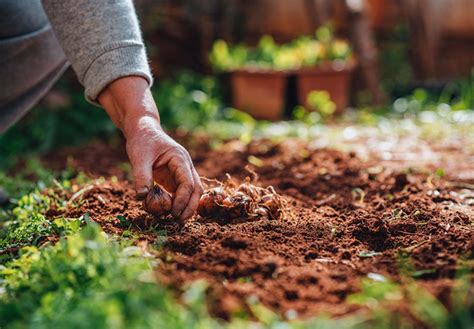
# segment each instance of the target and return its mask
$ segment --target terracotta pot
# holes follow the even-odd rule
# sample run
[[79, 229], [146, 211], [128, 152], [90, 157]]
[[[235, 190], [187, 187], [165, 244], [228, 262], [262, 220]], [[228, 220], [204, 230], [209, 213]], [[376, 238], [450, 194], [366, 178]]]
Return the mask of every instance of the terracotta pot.
[[282, 118], [284, 112], [287, 81], [287, 72], [268, 70], [236, 70], [231, 73], [230, 79], [232, 95], [232, 106], [248, 113], [257, 119], [272, 120], [277, 120]]
[[325, 90], [329, 92], [331, 99], [336, 105], [336, 114], [342, 113], [347, 106], [349, 101], [350, 81], [353, 69], [355, 68], [355, 61], [349, 61], [343, 64], [329, 63], [324, 63], [312, 68], [302, 68], [296, 72], [297, 76], [298, 100], [300, 104], [311, 110], [310, 106], [307, 103], [307, 97], [310, 92], [314, 90]]

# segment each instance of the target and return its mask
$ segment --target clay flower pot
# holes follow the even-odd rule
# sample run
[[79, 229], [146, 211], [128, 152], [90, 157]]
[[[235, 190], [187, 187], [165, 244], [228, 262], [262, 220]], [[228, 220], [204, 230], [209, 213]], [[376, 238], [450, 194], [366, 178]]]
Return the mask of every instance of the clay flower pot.
[[257, 119], [272, 120], [278, 120], [282, 118], [284, 112], [287, 81], [287, 73], [282, 71], [257, 69], [253, 70], [246, 69], [242, 69], [231, 72], [230, 78], [232, 97], [232, 106], [248, 113]]
[[314, 90], [324, 90], [329, 92], [331, 99], [336, 105], [336, 114], [342, 113], [348, 104], [349, 98], [350, 84], [351, 76], [356, 64], [354, 60], [344, 62], [333, 62], [323, 63], [313, 67], [307, 67], [296, 70], [298, 94], [298, 100], [299, 104], [304, 105], [308, 110], [310, 107], [307, 103], [307, 97], [310, 92]]

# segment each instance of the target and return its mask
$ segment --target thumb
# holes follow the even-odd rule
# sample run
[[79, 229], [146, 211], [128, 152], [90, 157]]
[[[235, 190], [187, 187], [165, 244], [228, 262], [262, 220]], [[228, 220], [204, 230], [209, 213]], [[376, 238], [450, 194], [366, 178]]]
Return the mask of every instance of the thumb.
[[139, 161], [133, 164], [132, 167], [135, 186], [136, 191], [138, 200], [144, 199], [149, 191], [153, 186], [153, 181], [152, 162], [144, 160], [146, 161]]

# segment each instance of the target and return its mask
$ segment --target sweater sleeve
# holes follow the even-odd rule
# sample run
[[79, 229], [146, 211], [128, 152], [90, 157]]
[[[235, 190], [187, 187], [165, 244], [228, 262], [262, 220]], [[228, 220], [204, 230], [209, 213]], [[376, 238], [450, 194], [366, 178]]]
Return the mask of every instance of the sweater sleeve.
[[126, 76], [140, 76], [146, 79], [151, 86], [152, 79], [138, 22], [132, 0], [76, 0], [72, 1], [56, 0], [43, 0], [43, 6], [55, 33], [81, 83], [85, 88], [86, 99], [97, 105], [97, 98], [100, 93], [108, 84], [117, 79]]

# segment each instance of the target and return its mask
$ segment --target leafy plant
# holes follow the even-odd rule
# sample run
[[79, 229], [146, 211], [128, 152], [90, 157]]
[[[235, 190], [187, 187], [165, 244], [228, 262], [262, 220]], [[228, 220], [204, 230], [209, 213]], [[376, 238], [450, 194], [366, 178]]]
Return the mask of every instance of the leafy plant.
[[0, 297], [0, 326], [15, 327], [33, 326], [39, 328], [62, 327], [91, 328], [104, 328], [108, 327], [121, 328], [131, 327], [150, 328], [162, 327], [171, 328], [209, 328], [216, 327], [217, 323], [209, 317], [196, 317], [201, 314], [202, 305], [198, 300], [203, 293], [202, 289], [195, 290], [194, 294], [187, 299], [192, 308], [186, 309], [175, 301], [168, 291], [155, 283], [150, 271], [152, 269], [150, 260], [142, 254], [139, 248], [108, 241], [96, 224], [89, 224], [83, 230], [64, 239], [54, 246], [39, 250], [31, 246], [23, 250], [20, 258], [13, 261], [0, 271], [2, 293]]
[[460, 276], [456, 282], [457, 289], [453, 289], [452, 299], [456, 306], [455, 312], [450, 313], [442, 303], [421, 286], [414, 280], [402, 275], [400, 283], [394, 282], [378, 274], [370, 273], [367, 278], [362, 280], [361, 285], [361, 291], [348, 297], [348, 302], [368, 306], [374, 313], [373, 318], [377, 320], [379, 326], [385, 328], [411, 327], [409, 319], [406, 314], [397, 314], [397, 312], [389, 312], [390, 309], [397, 309], [395, 306], [400, 303], [406, 303], [411, 316], [415, 318], [429, 328], [458, 328], [470, 323], [474, 320], [468, 310], [474, 306], [469, 300], [469, 293], [467, 289], [462, 291], [458, 288], [469, 285], [469, 274], [461, 271]]
[[165, 127], [169, 129], [175, 129], [179, 128], [187, 130], [191, 130], [204, 125], [210, 121], [217, 119], [221, 115], [220, 111], [223, 107], [216, 79], [210, 77], [206, 77], [189, 72], [183, 72], [174, 79], [161, 82], [159, 88], [153, 89], [153, 94], [159, 107], [160, 116]]
[[[45, 215], [52, 204], [59, 210], [65, 205], [64, 196], [60, 192], [56, 192], [52, 189], [42, 189], [37, 189], [29, 193], [18, 199], [16, 207], [10, 210], [4, 210], [0, 217], [0, 264], [16, 256], [18, 250], [24, 246], [38, 246], [50, 237], [57, 237], [75, 232], [79, 229], [82, 223], [82, 219], [68, 219], [61, 217], [50, 220]], [[66, 180], [61, 184], [56, 181], [57, 187], [64, 190], [70, 186], [70, 182]]]
[[302, 36], [286, 44], [278, 45], [271, 36], [267, 35], [262, 36], [257, 46], [252, 48], [242, 44], [234, 46], [228, 45], [225, 41], [221, 40], [215, 41], [209, 56], [210, 61], [216, 71], [228, 71], [243, 68], [256, 68], [265, 69], [288, 70], [295, 69], [301, 67], [318, 65], [319, 63], [331, 61], [347, 61], [352, 56], [352, 51], [350, 46], [347, 41], [335, 38], [331, 26], [327, 25], [321, 27], [316, 31], [314, 36]]
[[218, 86], [218, 80], [214, 77], [203, 76], [190, 72], [183, 72], [174, 79], [165, 81], [161, 83], [159, 88], [153, 91], [156, 100], [159, 107], [160, 114], [164, 126], [169, 129], [177, 129], [180, 131], [191, 132], [197, 135], [202, 133], [207, 137], [214, 141], [220, 141], [241, 136], [241, 139], [246, 140], [249, 136], [256, 126], [256, 120], [251, 117], [247, 114], [236, 109], [225, 107]]
[[332, 116], [336, 111], [336, 107], [335, 103], [331, 100], [330, 95], [327, 91], [321, 90], [323, 91], [318, 91], [314, 90], [309, 93], [307, 97], [307, 101], [309, 105], [312, 109], [317, 111], [323, 118], [328, 118]]

